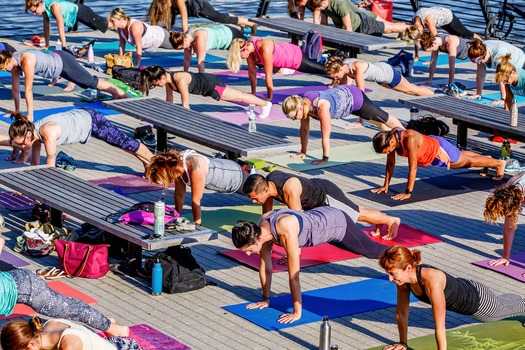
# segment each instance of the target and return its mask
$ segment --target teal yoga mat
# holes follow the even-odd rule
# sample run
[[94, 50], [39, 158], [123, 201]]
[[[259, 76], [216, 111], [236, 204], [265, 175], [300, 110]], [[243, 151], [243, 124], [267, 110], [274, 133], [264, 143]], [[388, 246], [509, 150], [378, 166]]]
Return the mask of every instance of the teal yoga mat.
[[[419, 57], [418, 61], [414, 63], [414, 68], [420, 68], [424, 67], [428, 68], [430, 66], [430, 62], [431, 56], [425, 56], [423, 57]], [[437, 60], [437, 66], [448, 65], [449, 61], [449, 56], [446, 54], [439, 54]], [[468, 62], [471, 62], [467, 59], [468, 60], [461, 60], [456, 58], [456, 64]]]
[[[494, 92], [496, 93], [487, 94], [483, 94], [481, 99], [474, 99], [470, 101], [472, 101], [485, 104], [490, 104], [494, 101], [500, 100], [501, 96], [500, 92]], [[518, 105], [523, 104], [525, 104], [525, 96], [514, 95], [514, 99], [515, 98]], [[463, 97], [464, 100], [467, 97]]]
[[[245, 303], [222, 307], [225, 309], [267, 330], [278, 330], [314, 322], [320, 322], [326, 314], [330, 319], [395, 306], [397, 294], [395, 284], [385, 279], [369, 279], [367, 280], [309, 291], [302, 293], [302, 318], [290, 324], [281, 324], [277, 322], [280, 315], [293, 311], [291, 295], [272, 298], [269, 308], [250, 310], [245, 307], [250, 303]], [[411, 294], [411, 302], [418, 301]]]

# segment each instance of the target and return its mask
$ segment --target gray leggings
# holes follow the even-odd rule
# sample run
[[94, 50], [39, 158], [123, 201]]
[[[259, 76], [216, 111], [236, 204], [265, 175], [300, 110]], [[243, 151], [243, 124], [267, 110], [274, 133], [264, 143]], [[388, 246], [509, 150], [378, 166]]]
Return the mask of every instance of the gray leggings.
[[84, 302], [78, 299], [62, 295], [49, 288], [43, 279], [30, 271], [22, 269], [7, 271], [13, 278], [17, 287], [18, 293], [17, 303], [21, 303], [29, 306], [39, 313], [46, 316], [54, 318], [62, 318], [81, 322], [95, 329], [103, 331], [107, 331], [111, 325], [110, 320], [97, 310], [91, 307]]
[[471, 316], [483, 322], [487, 322], [499, 320], [509, 317], [525, 315], [525, 299], [519, 295], [513, 294], [496, 295], [487, 287], [485, 285], [475, 281], [469, 280], [475, 287], [477, 289], [480, 296], [480, 306], [477, 312]]

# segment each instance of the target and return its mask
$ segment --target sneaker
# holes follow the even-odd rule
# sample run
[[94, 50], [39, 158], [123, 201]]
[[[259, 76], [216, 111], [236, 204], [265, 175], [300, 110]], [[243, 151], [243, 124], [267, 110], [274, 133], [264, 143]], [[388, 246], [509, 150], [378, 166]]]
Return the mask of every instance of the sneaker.
[[262, 107], [262, 111], [259, 115], [259, 118], [264, 119], [268, 117], [272, 107], [272, 102], [269, 102], [269, 100], [266, 106]]
[[152, 133], [150, 133], [142, 138], [142, 141], [146, 146], [151, 147], [155, 147], [157, 144], [156, 138], [154, 133], [150, 132]]

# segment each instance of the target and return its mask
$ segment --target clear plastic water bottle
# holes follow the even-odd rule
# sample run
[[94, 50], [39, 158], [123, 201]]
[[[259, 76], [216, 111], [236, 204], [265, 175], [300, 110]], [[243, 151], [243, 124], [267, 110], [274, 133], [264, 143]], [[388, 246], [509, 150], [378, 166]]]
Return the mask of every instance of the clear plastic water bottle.
[[162, 266], [158, 258], [157, 259], [152, 270], [152, 287], [151, 294], [155, 296], [161, 295], [162, 294], [162, 290], [163, 272]]
[[89, 94], [91, 102], [92, 101], [97, 99], [98, 95], [98, 90], [96, 89], [89, 89]]
[[165, 204], [164, 202], [159, 200], [159, 201], [155, 202], [154, 209], [154, 237], [157, 238], [164, 236], [164, 226]]
[[56, 43], [56, 45], [55, 49], [58, 50], [62, 50], [62, 43], [60, 39], [58, 39]]
[[417, 120], [419, 111], [416, 107], [411, 107], [410, 112], [410, 120]]
[[320, 328], [320, 333], [319, 350], [330, 350], [331, 330], [331, 326], [329, 322], [328, 316], [324, 316]]
[[251, 133], [256, 132], [257, 128], [256, 123], [256, 117], [254, 113], [250, 113], [248, 116], [248, 122], [249, 120], [248, 127], [248, 131]]
[[94, 53], [93, 46], [91, 45], [89, 45], [88, 50], [88, 63], [90, 64], [94, 63]]
[[512, 102], [510, 110], [510, 126], [515, 127], [518, 125], [518, 108], [517, 103], [515, 99], [513, 99]]

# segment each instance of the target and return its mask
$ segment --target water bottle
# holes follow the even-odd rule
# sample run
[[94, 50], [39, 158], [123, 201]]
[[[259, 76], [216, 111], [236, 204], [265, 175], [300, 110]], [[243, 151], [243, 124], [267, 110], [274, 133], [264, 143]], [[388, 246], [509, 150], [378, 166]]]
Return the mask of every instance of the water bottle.
[[92, 101], [97, 99], [98, 95], [98, 90], [96, 89], [89, 89], [89, 94], [91, 102]]
[[157, 257], [157, 259], [152, 270], [152, 289], [151, 294], [155, 296], [161, 295], [162, 293], [163, 271], [162, 266], [159, 259]]
[[517, 103], [515, 99], [513, 99], [512, 102], [510, 110], [510, 126], [515, 127], [518, 125], [518, 108]]
[[90, 64], [94, 63], [94, 53], [93, 46], [91, 45], [89, 45], [88, 50], [88, 64]]
[[419, 111], [416, 107], [411, 107], [410, 112], [410, 120], [417, 120]]
[[164, 236], [164, 226], [165, 204], [164, 202], [159, 200], [159, 201], [155, 202], [154, 207], [154, 237], [157, 238]]
[[339, 349], [338, 345], [334, 344], [330, 346], [330, 350], [339, 350]]
[[60, 39], [58, 39], [56, 43], [56, 45], [55, 49], [58, 50], [62, 50], [62, 43]]
[[408, 77], [412, 77], [414, 73], [414, 61], [412, 58], [410, 61], [409, 59], [408, 66], [408, 70], [407, 75]]
[[257, 173], [255, 165], [252, 165], [250, 171], [250, 175], [258, 174]]
[[505, 159], [510, 158], [511, 154], [511, 148], [510, 143], [507, 138], [505, 140], [502, 145], [501, 150], [501, 159]]
[[320, 328], [320, 333], [319, 350], [330, 350], [331, 327], [331, 326], [328, 320], [328, 316], [324, 316]]
[[256, 117], [254, 113], [253, 112], [248, 115], [248, 122], [249, 120], [248, 127], [248, 131], [251, 133], [256, 132], [257, 127], [256, 124]]

